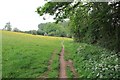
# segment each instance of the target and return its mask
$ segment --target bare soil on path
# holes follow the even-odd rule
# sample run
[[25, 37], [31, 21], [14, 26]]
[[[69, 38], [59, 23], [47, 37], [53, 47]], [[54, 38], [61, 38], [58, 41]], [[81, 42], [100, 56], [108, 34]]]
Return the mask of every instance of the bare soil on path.
[[62, 41], [62, 48], [59, 59], [60, 61], [60, 69], [59, 78], [67, 78], [66, 69], [67, 66], [71, 68], [70, 69], [74, 76], [74, 78], [78, 78], [78, 75], [76, 71], [75, 70], [74, 65], [73, 67], [73, 62], [71, 60], [67, 61], [64, 60], [64, 45]]
[[[64, 52], [65, 54], [64, 49], [64, 45], [62, 41], [62, 49], [60, 53], [59, 59], [60, 63], [59, 76], [59, 78], [63, 78], [61, 79], [63, 80], [64, 77], [65, 79], [68, 78], [67, 75], [66, 70], [67, 68], [65, 67], [70, 67], [70, 71], [72, 72], [74, 77], [72, 78], [78, 78], [78, 75], [73, 65], [73, 64], [72, 60], [65, 61], [64, 56]], [[53, 61], [54, 57], [55, 59], [55, 55], [57, 51], [56, 49], [55, 49], [48, 63], [48, 70], [47, 71], [43, 73], [44, 74], [37, 78], [48, 78], [48, 74], [51, 70], [51, 65], [54, 64]]]
[[67, 78], [66, 71], [66, 61], [64, 59], [64, 45], [62, 45], [62, 50], [60, 54], [60, 69], [59, 78]]

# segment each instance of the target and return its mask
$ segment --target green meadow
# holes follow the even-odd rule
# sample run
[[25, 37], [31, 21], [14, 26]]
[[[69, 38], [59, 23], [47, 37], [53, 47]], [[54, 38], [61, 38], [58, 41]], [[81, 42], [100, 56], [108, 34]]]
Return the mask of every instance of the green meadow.
[[[60, 66], [59, 57], [61, 50], [62, 49], [61, 42], [64, 41], [65, 51], [64, 59], [67, 61], [70, 60], [72, 60], [74, 68], [77, 73], [79, 78], [118, 78], [119, 76], [119, 71], [118, 60], [119, 60], [116, 53], [107, 49], [94, 45], [92, 45], [84, 43], [75, 43], [72, 39], [68, 38], [55, 37], [45, 36], [41, 36], [28, 34], [15, 32], [3, 31], [2, 32], [2, 74], [3, 78], [44, 78], [48, 77], [49, 78], [58, 78], [59, 76], [59, 70]], [[68, 66], [66, 68], [66, 73], [68, 78], [74, 78], [74, 76], [72, 72]], [[52, 62], [50, 61], [51, 59], [52, 61]]]
[[[50, 64], [48, 63], [51, 57], [55, 50], [56, 50], [55, 55], [55, 57], [53, 61], [53, 64], [51, 65], [52, 69], [49, 73], [48, 77], [58, 77], [58, 67], [59, 69], [58, 54], [60, 53], [61, 47], [61, 42], [63, 38], [56, 37], [40, 36], [28, 34], [5, 31], [2, 31], [2, 50], [2, 54], [3, 68], [2, 70], [3, 78], [32, 78], [41, 77], [44, 73], [48, 71], [47, 66]], [[72, 39], [66, 38], [63, 39], [66, 40], [70, 40]]]
[[8, 0], [6, 3], [6, 0], [1, 0], [0, 5], [1, 10], [0, 19], [0, 78], [11, 80], [16, 79], [14, 80], [23, 79], [43, 79], [54, 78], [58, 79], [63, 78], [72, 79], [76, 78], [85, 80], [87, 79], [100, 80], [98, 79], [112, 80], [120, 80], [120, 58], [119, 60], [120, 54], [120, 0], [62, 0], [24, 0], [26, 1], [20, 0]]

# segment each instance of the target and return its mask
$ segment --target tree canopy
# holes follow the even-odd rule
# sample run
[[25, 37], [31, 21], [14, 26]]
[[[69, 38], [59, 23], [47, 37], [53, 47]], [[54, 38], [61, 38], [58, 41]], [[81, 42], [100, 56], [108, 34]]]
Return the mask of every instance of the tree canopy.
[[45, 14], [55, 15], [55, 18], [56, 22], [62, 21], [62, 20], [67, 18], [70, 19], [70, 30], [72, 33], [74, 37], [74, 40], [78, 42], [85, 42], [93, 44], [98, 44], [109, 49], [114, 50], [118, 52], [120, 51], [120, 1], [118, 2], [89, 2], [85, 3], [81, 2], [49, 2], [47, 3], [42, 7], [37, 8], [37, 13], [41, 16]]
[[43, 35], [47, 34], [49, 36], [55, 36], [66, 37], [70, 37], [70, 34], [68, 30], [65, 29], [68, 27], [67, 22], [62, 23], [64, 22], [60, 23], [57, 24], [53, 22], [53, 23], [48, 22], [50, 23], [42, 23], [38, 25], [38, 32], [37, 30], [38, 34]]
[[12, 30], [10, 22], [6, 23], [6, 24], [4, 28], [4, 30], [11, 31]]

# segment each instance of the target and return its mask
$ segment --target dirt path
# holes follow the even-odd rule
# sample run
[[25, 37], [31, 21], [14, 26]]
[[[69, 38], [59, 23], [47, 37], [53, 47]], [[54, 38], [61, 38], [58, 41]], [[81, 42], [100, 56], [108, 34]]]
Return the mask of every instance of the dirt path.
[[60, 55], [60, 59], [59, 57], [60, 61], [60, 69], [59, 78], [67, 78], [66, 71], [66, 61], [64, 59], [64, 46], [62, 42], [62, 49]]
[[[74, 67], [73, 64], [72, 60], [66, 61], [64, 59], [64, 44], [63, 43], [65, 42], [62, 42], [62, 48], [59, 58], [60, 64], [60, 68], [59, 72], [60, 70], [59, 74], [59, 78], [68, 78], [67, 75], [66, 71], [67, 67], [66, 69], [67, 66], [71, 68], [70, 69], [74, 76], [74, 78], [78, 78], [78, 76], [77, 72], [76, 72]], [[42, 73], [44, 74], [39, 77], [42, 78], [48, 78], [48, 74], [51, 70], [51, 64], [53, 64], [53, 60], [55, 56], [56, 52], [56, 51], [55, 49], [49, 61], [48, 70], [44, 73]]]
[[66, 69], [67, 66], [71, 68], [70, 69], [74, 76], [74, 78], [78, 78], [78, 76], [77, 72], [76, 72], [72, 62], [71, 60], [67, 61], [64, 60], [64, 43], [63, 45], [64, 41], [63, 40], [62, 44], [62, 48], [59, 59], [60, 61], [60, 69], [59, 78], [67, 78]]

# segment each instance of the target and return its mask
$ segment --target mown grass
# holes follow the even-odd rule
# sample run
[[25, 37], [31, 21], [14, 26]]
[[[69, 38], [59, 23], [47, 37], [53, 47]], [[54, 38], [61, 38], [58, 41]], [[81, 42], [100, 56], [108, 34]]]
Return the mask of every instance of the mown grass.
[[[40, 76], [45, 72], [48, 70], [48, 68], [47, 70], [49, 60], [54, 50], [57, 49], [59, 52], [61, 49], [61, 42], [62, 38], [58, 37], [57, 37], [39, 36], [35, 35], [20, 33], [6, 31], [2, 31], [2, 64], [2, 73], [3, 78], [35, 78]], [[52, 70], [54, 67], [54, 72], [50, 73], [49, 77], [56, 77], [58, 74], [57, 68], [59, 65], [57, 61], [58, 61], [58, 56], [56, 56], [52, 65]], [[66, 38], [63, 40], [71, 40], [67, 38]]]
[[68, 60], [70, 59], [73, 60], [74, 66], [79, 75], [80, 78], [119, 78], [120, 74], [119, 73], [119, 69], [118, 60], [119, 60], [117, 55], [114, 51], [110, 51], [104, 48], [97, 46], [95, 46], [83, 43], [76, 43], [69, 41], [68, 41], [64, 43], [65, 45], [65, 59]]

